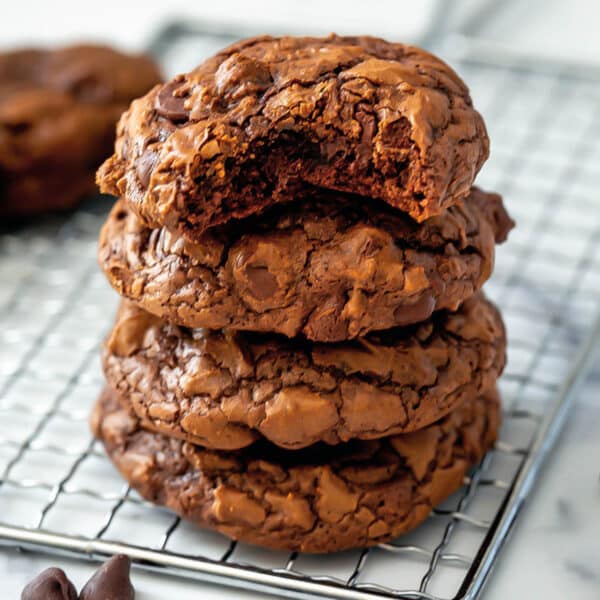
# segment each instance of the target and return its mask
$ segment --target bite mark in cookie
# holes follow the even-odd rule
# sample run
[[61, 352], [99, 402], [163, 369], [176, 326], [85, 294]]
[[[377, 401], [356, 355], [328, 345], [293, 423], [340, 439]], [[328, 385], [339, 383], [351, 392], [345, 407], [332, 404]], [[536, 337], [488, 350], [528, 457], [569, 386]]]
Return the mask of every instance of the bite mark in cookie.
[[371, 37], [342, 37], [333, 35], [326, 38], [261, 37], [242, 41], [224, 50], [189, 73], [178, 76], [135, 102], [120, 122], [115, 153], [97, 173], [102, 191], [124, 197], [133, 209], [150, 227], [167, 227], [193, 240], [210, 227], [254, 214], [275, 203], [296, 199], [307, 185], [362, 195], [362, 203], [378, 198], [422, 221], [437, 214], [467, 196], [475, 176], [488, 155], [489, 145], [483, 120], [474, 108], [466, 86], [447, 64], [420, 49]]

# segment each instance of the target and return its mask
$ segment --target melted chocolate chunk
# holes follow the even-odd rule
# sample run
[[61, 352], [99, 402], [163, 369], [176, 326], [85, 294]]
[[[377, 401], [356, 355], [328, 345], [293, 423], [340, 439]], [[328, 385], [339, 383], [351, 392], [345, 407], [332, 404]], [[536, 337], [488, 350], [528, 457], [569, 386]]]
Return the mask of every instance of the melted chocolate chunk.
[[215, 74], [216, 90], [226, 100], [236, 101], [245, 96], [252, 95], [257, 95], [265, 91], [272, 83], [272, 79], [268, 66], [260, 61], [251, 58], [241, 57], [234, 55], [221, 64]]
[[189, 112], [185, 107], [185, 103], [187, 99], [187, 94], [181, 92], [182, 84], [179, 80], [175, 80], [162, 88], [156, 97], [155, 108], [160, 115], [175, 122], [182, 122], [188, 120]]
[[158, 159], [158, 155], [151, 148], [147, 148], [136, 161], [136, 172], [142, 187], [147, 188], [151, 178], [152, 171]]

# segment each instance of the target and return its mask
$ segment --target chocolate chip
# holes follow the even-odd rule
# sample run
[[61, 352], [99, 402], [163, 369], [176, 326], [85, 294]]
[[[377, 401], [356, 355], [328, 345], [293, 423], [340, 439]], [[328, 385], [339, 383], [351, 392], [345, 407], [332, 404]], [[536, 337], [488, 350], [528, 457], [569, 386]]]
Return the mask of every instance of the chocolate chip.
[[155, 101], [155, 110], [162, 116], [176, 122], [183, 122], [187, 120], [189, 116], [189, 111], [184, 107], [187, 96], [187, 92], [182, 89], [182, 82], [179, 80], [175, 80], [164, 86], [160, 91]]
[[140, 183], [144, 188], [147, 188], [149, 184], [152, 172], [158, 160], [158, 153], [148, 147], [136, 160], [135, 163], [136, 173]]
[[360, 143], [357, 148], [357, 154], [359, 165], [364, 168], [368, 166], [372, 157], [372, 143], [377, 127], [376, 121], [373, 115], [359, 109], [355, 115], [357, 120], [361, 125], [362, 130]]
[[170, 137], [173, 132], [177, 130], [177, 128], [172, 122], [162, 118], [157, 124], [156, 136], [154, 141], [159, 142], [163, 142]]
[[62, 570], [58, 568], [48, 568], [31, 581], [23, 590], [21, 596], [21, 600], [77, 600], [77, 593], [75, 587]]
[[129, 152], [130, 146], [129, 141], [126, 137], [122, 142], [120, 150], [120, 155], [123, 160], [127, 161], [129, 157]]
[[219, 95], [228, 100], [238, 101], [243, 96], [254, 94], [260, 94], [270, 87], [272, 80], [271, 74], [269, 68], [263, 63], [257, 60], [251, 58], [238, 55], [233, 55], [223, 62], [219, 67], [215, 74], [216, 87]]
[[257, 266], [247, 266], [245, 272], [247, 278], [249, 290], [253, 296], [259, 300], [265, 300], [273, 296], [278, 289], [278, 285], [277, 278], [269, 271], [267, 267]]
[[398, 325], [401, 326], [406, 325], [425, 320], [431, 316], [435, 307], [435, 300], [431, 293], [424, 293], [418, 300], [411, 304], [404, 304], [397, 307], [394, 312], [394, 316]]
[[131, 561], [126, 555], [116, 555], [100, 567], [86, 584], [82, 590], [80, 596], [80, 600], [133, 600], [135, 596], [135, 592], [130, 580], [130, 569]]

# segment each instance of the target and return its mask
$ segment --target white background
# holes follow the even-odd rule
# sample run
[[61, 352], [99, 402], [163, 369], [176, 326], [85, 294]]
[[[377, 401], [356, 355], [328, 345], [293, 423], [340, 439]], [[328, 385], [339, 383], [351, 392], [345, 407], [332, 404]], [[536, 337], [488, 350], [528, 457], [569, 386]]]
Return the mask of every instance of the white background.
[[[92, 2], [81, 0], [12, 0], [2, 3], [0, 14], [0, 47], [11, 47], [17, 44], [53, 44], [87, 40], [111, 42], [130, 49], [141, 49], [157, 29], [172, 18], [182, 18], [224, 21], [240, 26], [259, 24], [262, 28], [295, 32], [328, 32], [377, 34], [397, 39], [414, 39], [425, 30], [438, 0], [260, 0], [215, 0], [211, 1], [169, 0], [149, 0], [145, 1], [111, 0]], [[509, 42], [511, 46], [533, 53], [576, 58], [581, 60], [600, 61], [600, 37], [597, 32], [600, 19], [600, 3], [595, 0], [499, 0], [492, 18], [482, 20], [481, 32], [490, 39]], [[487, 4], [487, 0], [439, 0], [453, 6], [453, 13], [467, 15]], [[445, 26], [452, 27], [453, 19]]]

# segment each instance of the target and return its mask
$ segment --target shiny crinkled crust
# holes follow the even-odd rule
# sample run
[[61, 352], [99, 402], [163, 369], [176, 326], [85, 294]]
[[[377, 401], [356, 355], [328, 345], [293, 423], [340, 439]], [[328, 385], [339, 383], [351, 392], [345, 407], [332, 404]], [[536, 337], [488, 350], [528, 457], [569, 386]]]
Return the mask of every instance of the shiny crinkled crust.
[[262, 211], [271, 204], [295, 199], [306, 185], [359, 194], [365, 203], [378, 198], [422, 221], [467, 196], [476, 174], [489, 154], [489, 143], [483, 120], [472, 104], [467, 87], [448, 65], [421, 49], [370, 37], [343, 37], [332, 35], [326, 38], [263, 37], [246, 40], [227, 48], [186, 75], [181, 75], [136, 101], [120, 121], [115, 153], [99, 170], [98, 181], [102, 191], [123, 197], [150, 227], [166, 226], [194, 240], [211, 226]]
[[178, 327], [150, 315], [127, 301], [121, 306], [114, 329], [104, 344], [103, 365], [107, 380], [125, 406], [132, 407], [146, 427], [207, 447], [233, 449], [248, 446], [261, 436], [286, 449], [302, 448], [321, 441], [334, 445], [354, 438], [373, 439], [422, 428], [494, 385], [505, 364], [505, 333], [500, 315], [492, 304], [477, 294], [453, 314], [436, 313], [433, 318], [417, 326], [386, 331], [350, 342], [334, 344], [317, 344], [275, 336], [226, 331], [191, 330]]
[[434, 507], [459, 488], [470, 467], [480, 461], [495, 439], [499, 423], [499, 398], [494, 390], [468, 400], [442, 420], [419, 431], [378, 440], [355, 442], [332, 447], [319, 445], [300, 451], [288, 452], [264, 443], [236, 452], [214, 451], [144, 430], [135, 416], [121, 405], [107, 388], [99, 400], [92, 417], [92, 430], [103, 443], [110, 458], [130, 485], [149, 501], [165, 506], [200, 526], [215, 529], [236, 540], [283, 550], [321, 553], [374, 545], [391, 540], [420, 524]]
[[72, 207], [86, 194], [96, 191], [94, 174], [99, 165], [111, 151], [115, 136], [115, 124], [132, 99], [146, 92], [161, 79], [158, 68], [150, 58], [140, 55], [126, 55], [104, 46], [73, 46], [54, 50], [31, 49], [0, 53], [0, 217], [25, 216], [45, 211]]
[[495, 243], [503, 241], [512, 225], [499, 197], [474, 188], [469, 198], [420, 224], [382, 203], [362, 204], [355, 197], [316, 195], [312, 198], [274, 207], [260, 215], [211, 230], [193, 243], [166, 229], [148, 229], [122, 200], [116, 204], [100, 234], [99, 263], [112, 285], [122, 295], [153, 314], [183, 326], [273, 332], [291, 337], [302, 335], [314, 341], [333, 342], [361, 337], [373, 331], [411, 324], [429, 318], [436, 309], [455, 309], [481, 287], [493, 269]]

